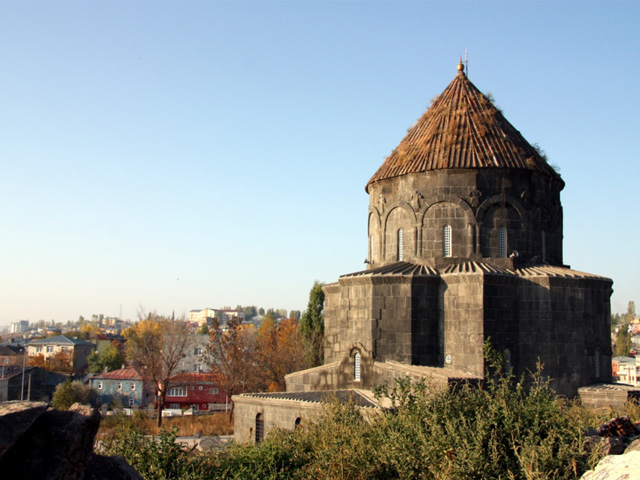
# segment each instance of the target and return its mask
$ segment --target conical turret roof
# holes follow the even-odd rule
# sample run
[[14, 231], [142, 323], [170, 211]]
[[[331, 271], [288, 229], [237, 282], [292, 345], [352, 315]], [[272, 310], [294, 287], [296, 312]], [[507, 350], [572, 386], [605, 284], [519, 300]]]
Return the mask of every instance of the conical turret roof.
[[416, 123], [369, 181], [364, 189], [368, 190], [370, 185], [378, 181], [408, 174], [447, 169], [467, 169], [500, 168], [521, 169], [541, 172], [562, 181], [560, 177], [531, 144], [505, 118], [486, 96], [480, 92], [464, 73], [464, 66], [460, 63], [458, 67], [458, 74], [420, 119]]

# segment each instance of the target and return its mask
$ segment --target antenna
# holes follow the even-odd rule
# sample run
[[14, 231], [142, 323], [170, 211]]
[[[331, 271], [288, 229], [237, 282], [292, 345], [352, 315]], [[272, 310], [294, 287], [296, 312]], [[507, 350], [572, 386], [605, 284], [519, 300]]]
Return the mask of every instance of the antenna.
[[465, 69], [467, 78], [469, 78], [468, 58], [468, 52], [466, 46], [465, 49]]

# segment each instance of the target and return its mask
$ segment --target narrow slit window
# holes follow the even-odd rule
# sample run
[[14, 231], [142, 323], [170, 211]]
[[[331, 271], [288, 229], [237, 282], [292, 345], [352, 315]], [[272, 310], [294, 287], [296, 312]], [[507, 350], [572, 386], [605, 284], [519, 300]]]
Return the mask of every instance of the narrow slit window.
[[374, 239], [373, 235], [370, 235], [369, 244], [369, 259], [370, 263], [373, 263], [374, 245]]
[[594, 373], [596, 378], [600, 378], [600, 350], [596, 348], [594, 356]]
[[264, 438], [264, 419], [262, 414], [258, 413], [256, 417], [255, 426], [255, 443], [258, 444], [262, 442]]
[[507, 258], [507, 232], [506, 227], [499, 227], [498, 232], [498, 258]]
[[452, 257], [451, 230], [451, 226], [446, 224], [443, 228], [443, 257]]
[[402, 261], [404, 260], [403, 253], [403, 230], [399, 229], [397, 233], [397, 259], [398, 261]]
[[354, 381], [360, 381], [361, 377], [361, 356], [359, 352], [356, 352], [354, 356]]
[[541, 258], [542, 262], [546, 262], [546, 258], [547, 254], [546, 249], [546, 232], [543, 230], [541, 233]]

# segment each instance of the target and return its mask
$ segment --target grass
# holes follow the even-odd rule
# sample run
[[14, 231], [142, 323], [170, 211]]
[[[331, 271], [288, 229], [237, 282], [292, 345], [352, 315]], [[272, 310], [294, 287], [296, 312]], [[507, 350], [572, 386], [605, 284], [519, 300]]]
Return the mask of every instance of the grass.
[[[227, 413], [222, 412], [209, 415], [201, 415], [177, 417], [163, 417], [163, 430], [175, 430], [177, 436], [189, 437], [199, 435], [204, 436], [233, 435], [233, 424], [229, 424]], [[103, 417], [96, 438], [101, 439], [120, 430], [134, 430], [142, 432], [148, 435], [159, 435], [161, 430], [157, 427], [156, 420], [143, 413], [139, 412], [132, 416], [118, 415]]]

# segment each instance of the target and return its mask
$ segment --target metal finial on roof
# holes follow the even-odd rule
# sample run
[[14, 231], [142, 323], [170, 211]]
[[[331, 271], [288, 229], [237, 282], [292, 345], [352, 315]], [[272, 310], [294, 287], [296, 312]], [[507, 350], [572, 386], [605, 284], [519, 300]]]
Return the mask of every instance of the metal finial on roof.
[[464, 75], [464, 64], [463, 64], [461, 56], [460, 55], [459, 61], [459, 65], [458, 63], [457, 69], [459, 73]]

